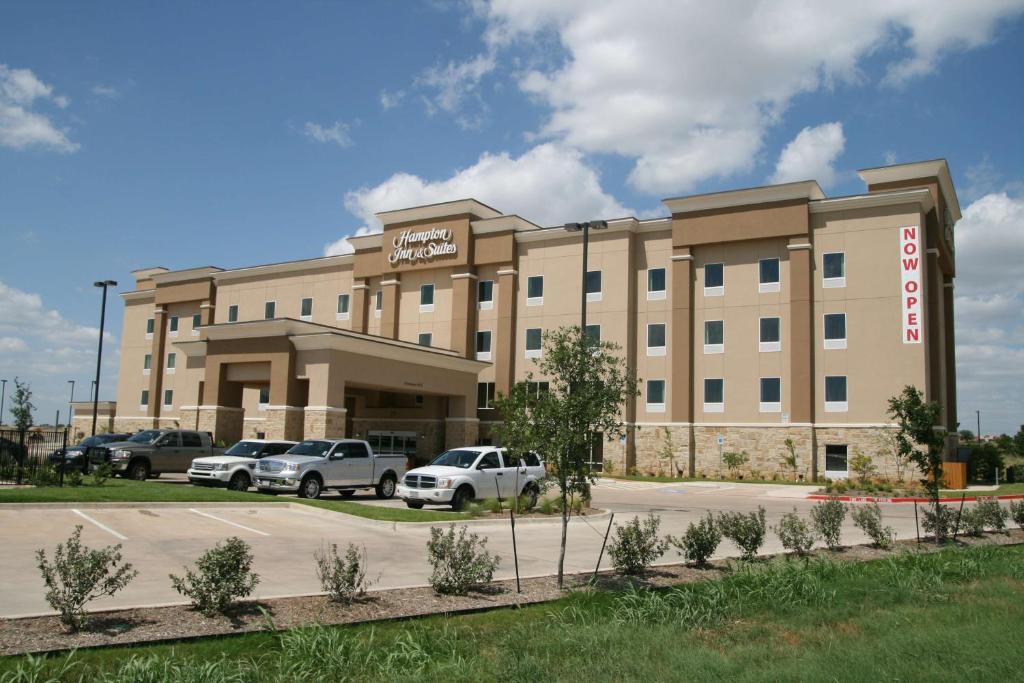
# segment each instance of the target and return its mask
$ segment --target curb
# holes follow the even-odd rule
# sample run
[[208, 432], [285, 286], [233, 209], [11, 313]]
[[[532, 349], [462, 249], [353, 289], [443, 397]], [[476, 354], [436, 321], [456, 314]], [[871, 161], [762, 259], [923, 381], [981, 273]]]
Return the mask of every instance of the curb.
[[[863, 503], [929, 503], [930, 499], [922, 497], [899, 497], [893, 498], [865, 496], [832, 496], [824, 494], [811, 494], [806, 497], [807, 500], [838, 500], [842, 502]], [[994, 498], [998, 500], [1017, 500], [1024, 499], [1024, 494], [1009, 494], [994, 496], [975, 496], [963, 498], [957, 497], [945, 497], [939, 498], [939, 503], [954, 503], [963, 500], [977, 500], [985, 498]]]

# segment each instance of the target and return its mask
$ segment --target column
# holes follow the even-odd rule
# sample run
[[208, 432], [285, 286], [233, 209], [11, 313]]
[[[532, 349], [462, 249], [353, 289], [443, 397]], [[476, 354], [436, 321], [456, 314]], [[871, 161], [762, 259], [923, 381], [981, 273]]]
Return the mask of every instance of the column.
[[287, 353], [276, 354], [271, 360], [270, 403], [265, 412], [267, 438], [275, 438], [294, 441], [302, 440], [304, 424], [304, 408], [306, 401], [295, 373], [295, 351], [291, 347]]
[[163, 401], [162, 390], [162, 385], [166, 340], [167, 310], [162, 306], [157, 306], [154, 311], [154, 330], [151, 351], [151, 365], [149, 379], [149, 403], [147, 409], [147, 416], [154, 418], [154, 425], [159, 417]]
[[946, 375], [945, 379], [946, 397], [946, 424], [952, 429], [958, 423], [956, 377], [955, 340], [954, 309], [954, 286], [952, 278], [946, 276], [943, 289], [944, 301], [944, 338]]
[[467, 394], [460, 396], [449, 396], [449, 402], [448, 415], [445, 420], [445, 448], [450, 449], [465, 446], [475, 445], [479, 438], [479, 420], [476, 416], [475, 401], [475, 382], [472, 382], [472, 389], [467, 385]]
[[241, 384], [226, 381], [227, 364], [208, 358], [205, 370], [203, 397], [204, 404], [197, 408], [197, 430], [212, 433], [215, 441], [230, 443], [241, 439], [243, 428], [243, 412], [241, 406]]
[[477, 326], [476, 317], [476, 300], [475, 291], [477, 276], [470, 272], [452, 273], [452, 299], [453, 299], [451, 336], [451, 348], [467, 358], [475, 358], [475, 334]]
[[394, 276], [381, 282], [382, 290], [381, 336], [393, 339], [398, 339], [400, 304], [400, 277], [396, 274]]
[[791, 238], [789, 245], [790, 311], [788, 340], [790, 356], [790, 392], [789, 421], [799, 426], [790, 426], [791, 437], [800, 445], [804, 440], [808, 445], [807, 452], [797, 454], [800, 462], [810, 462], [810, 474], [812, 478], [817, 477], [819, 456], [817, 449], [813, 424], [815, 417], [814, 324], [813, 297], [813, 246], [807, 236]]
[[514, 325], [516, 305], [517, 271], [511, 263], [497, 270], [498, 303], [498, 317], [495, 344], [495, 392], [506, 394], [510, 391], [513, 382], [515, 367], [515, 330]]
[[202, 300], [200, 307], [200, 325], [205, 326], [214, 324], [215, 306], [212, 300]]
[[368, 314], [370, 294], [368, 281], [365, 279], [357, 279], [352, 286], [352, 302], [350, 318], [351, 322], [351, 330], [357, 332], [366, 334], [368, 327]]
[[693, 349], [693, 256], [688, 247], [674, 249], [669, 276], [671, 291], [671, 316], [668, 327], [669, 363], [670, 374], [669, 383], [669, 422], [685, 424], [684, 430], [688, 465], [688, 476], [695, 477], [695, 450], [693, 436], [694, 404]]
[[925, 284], [928, 290], [925, 296], [926, 310], [925, 340], [928, 368], [929, 388], [926, 394], [928, 400], [938, 402], [942, 407], [940, 418], [945, 426], [952, 430], [955, 426], [946, 422], [946, 397], [945, 368], [946, 356], [944, 346], [945, 323], [943, 319], [944, 297], [944, 280], [939, 261], [939, 250], [935, 248], [928, 248], [925, 274]]
[[306, 353], [316, 353], [315, 362], [309, 360], [305, 366], [309, 384], [308, 404], [304, 410], [303, 438], [344, 438], [347, 413], [345, 407], [345, 383], [343, 375], [344, 363], [335, 358], [333, 352], [326, 350]]

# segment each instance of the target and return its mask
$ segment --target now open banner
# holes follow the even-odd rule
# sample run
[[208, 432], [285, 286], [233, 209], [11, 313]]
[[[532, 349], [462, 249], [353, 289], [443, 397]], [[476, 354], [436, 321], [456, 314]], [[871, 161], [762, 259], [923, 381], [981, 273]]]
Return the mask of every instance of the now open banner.
[[902, 307], [902, 326], [903, 344], [921, 343], [922, 329], [921, 319], [922, 279], [922, 263], [920, 243], [920, 226], [900, 227], [900, 256]]

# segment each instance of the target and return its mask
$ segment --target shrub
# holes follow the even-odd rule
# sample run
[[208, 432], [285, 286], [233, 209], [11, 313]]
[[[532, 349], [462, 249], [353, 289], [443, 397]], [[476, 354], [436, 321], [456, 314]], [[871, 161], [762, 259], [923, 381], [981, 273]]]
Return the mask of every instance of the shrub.
[[723, 462], [730, 471], [731, 472], [737, 469], [749, 461], [749, 455], [745, 452], [725, 452], [722, 456]]
[[194, 606], [204, 614], [208, 616], [226, 612], [236, 600], [250, 595], [260, 580], [258, 575], [252, 571], [253, 556], [248, 544], [236, 537], [231, 537], [202, 554], [196, 563], [196, 571], [186, 568], [185, 578], [170, 575], [173, 587], [179, 593], [191, 599]]
[[830, 550], [837, 550], [840, 546], [841, 529], [846, 513], [846, 507], [838, 500], [833, 498], [814, 505], [810, 510], [813, 528], [822, 538]]
[[47, 464], [41, 465], [32, 473], [31, 480], [31, 484], [38, 487], [56, 486], [60, 480], [60, 476], [58, 470], [52, 466]]
[[892, 527], [883, 527], [881, 509], [877, 503], [872, 503], [851, 507], [851, 516], [855, 526], [863, 531], [871, 539], [874, 547], [885, 549], [892, 547], [895, 539], [895, 533]]
[[1010, 501], [1010, 513], [1015, 523], [1024, 531], [1024, 500], [1019, 501]]
[[713, 555], [721, 541], [722, 534], [711, 513], [709, 512], [696, 524], [690, 523], [685, 533], [680, 538], [668, 537], [668, 541], [673, 545], [686, 560], [694, 563], [699, 567], [705, 567], [709, 558]]
[[721, 530], [722, 535], [732, 541], [741, 551], [743, 559], [748, 560], [754, 559], [764, 542], [766, 533], [766, 510], [759, 505], [757, 512], [742, 513], [738, 512], [729, 512], [719, 513], [718, 526]]
[[103, 462], [92, 470], [91, 476], [93, 485], [98, 486], [103, 486], [113, 474], [112, 468], [109, 462]]
[[642, 573], [667, 550], [668, 543], [659, 537], [660, 518], [649, 512], [647, 519], [642, 521], [637, 517], [617, 528], [608, 550], [613, 565], [618, 572], [629, 575], [634, 575]]
[[978, 537], [984, 534], [986, 520], [983, 512], [976, 507], [967, 507], [961, 512], [960, 519], [959, 531], [968, 535]]
[[923, 512], [921, 525], [926, 534], [930, 533], [939, 541], [945, 540], [951, 536], [954, 530], [956, 523], [957, 512], [951, 505], [937, 505], [938, 511], [937, 515], [935, 506], [928, 505], [924, 508]]
[[79, 487], [83, 485], [83, 476], [80, 470], [74, 469], [76, 470], [71, 470], [65, 473], [64, 478], [64, 485], [71, 487]]
[[37, 565], [46, 586], [46, 602], [59, 613], [61, 622], [72, 632], [88, 625], [88, 617], [83, 605], [94, 599], [105, 595], [111, 596], [125, 587], [138, 573], [129, 562], [122, 564], [121, 544], [98, 550], [92, 550], [82, 545], [80, 539], [83, 526], [77, 525], [65, 544], [57, 544], [52, 564], [47, 560], [45, 550], [41, 549], [36, 552]]
[[431, 536], [427, 544], [428, 559], [432, 568], [430, 584], [437, 593], [446, 594], [465, 595], [473, 585], [490, 583], [501, 558], [486, 551], [486, 539], [482, 539], [475, 533], [470, 534], [465, 526], [460, 527], [457, 536], [455, 524], [451, 524], [446, 532], [437, 527], [431, 527]]
[[1006, 528], [1006, 522], [1009, 516], [1008, 510], [1002, 507], [997, 498], [987, 498], [978, 500], [974, 508], [985, 526], [995, 531], [1001, 532], [1005, 532]]
[[810, 524], [799, 517], [794, 508], [793, 512], [784, 514], [775, 528], [775, 532], [786, 550], [804, 556], [809, 552], [815, 541], [815, 534]]
[[876, 471], [876, 467], [871, 456], [859, 451], [855, 451], [855, 454], [851, 460], [849, 466], [850, 470], [856, 473], [860, 485], [863, 486], [867, 484], [869, 479], [873, 476]]
[[338, 555], [336, 543], [314, 552], [317, 574], [323, 589], [333, 601], [348, 604], [365, 593], [370, 583], [366, 577], [366, 560], [365, 547], [361, 555], [356, 545], [349, 543], [344, 558]]

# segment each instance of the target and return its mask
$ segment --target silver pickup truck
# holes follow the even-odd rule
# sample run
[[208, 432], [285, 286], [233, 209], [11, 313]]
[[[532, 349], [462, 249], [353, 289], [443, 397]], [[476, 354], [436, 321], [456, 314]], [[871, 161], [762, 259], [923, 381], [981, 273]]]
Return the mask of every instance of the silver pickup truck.
[[166, 472], [171, 473], [185, 473], [194, 459], [222, 454], [225, 449], [212, 446], [210, 434], [203, 432], [184, 430], [165, 430], [153, 429], [139, 432], [125, 441], [112, 443], [106, 446], [111, 466], [115, 473], [131, 479], [140, 480]]
[[318, 498], [325, 489], [338, 489], [344, 497], [352, 496], [358, 489], [373, 488], [378, 498], [388, 499], [394, 496], [398, 480], [406, 473], [406, 455], [375, 455], [367, 441], [347, 439], [315, 439], [302, 441], [282, 455], [260, 459], [255, 474], [255, 485], [263, 493], [296, 493], [303, 498]]

